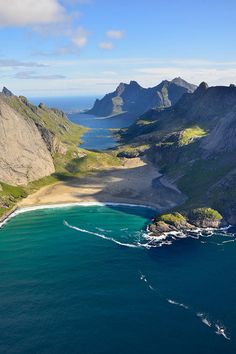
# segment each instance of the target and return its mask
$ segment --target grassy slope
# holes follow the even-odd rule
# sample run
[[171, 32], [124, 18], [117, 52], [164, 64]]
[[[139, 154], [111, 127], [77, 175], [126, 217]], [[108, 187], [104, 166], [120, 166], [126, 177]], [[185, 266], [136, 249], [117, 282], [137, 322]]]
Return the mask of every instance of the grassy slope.
[[[126, 131], [121, 132], [121, 138], [124, 144], [123, 150], [128, 149], [131, 143], [135, 143], [137, 149], [148, 142], [150, 146], [148, 155], [154, 163], [158, 163], [159, 170], [172, 180], [174, 180], [181, 191], [188, 196], [188, 200], [180, 207], [174, 209], [186, 211], [191, 208], [208, 207], [216, 208], [224, 214], [229, 205], [236, 197], [236, 184], [222, 185], [218, 186], [217, 183], [228, 174], [235, 169], [235, 154], [226, 153], [214, 155], [208, 158], [203, 158], [203, 152], [201, 148], [201, 142], [210, 132], [214, 127], [214, 121], [206, 119], [201, 121], [186, 119], [186, 112], [183, 112], [184, 120], [179, 109], [176, 113], [175, 108], [169, 108], [167, 113], [159, 110], [159, 112], [152, 111], [148, 112], [144, 115]], [[213, 191], [210, 189], [217, 184]]]
[[52, 109], [50, 109], [45, 106], [41, 108], [29, 103], [25, 97], [19, 98], [15, 96], [4, 98], [10, 106], [18, 112], [27, 117], [44, 126], [50, 131], [56, 135], [61, 141], [72, 146], [81, 143], [81, 137], [88, 129], [85, 127], [74, 124], [69, 121], [67, 117], [62, 114], [62, 112]]

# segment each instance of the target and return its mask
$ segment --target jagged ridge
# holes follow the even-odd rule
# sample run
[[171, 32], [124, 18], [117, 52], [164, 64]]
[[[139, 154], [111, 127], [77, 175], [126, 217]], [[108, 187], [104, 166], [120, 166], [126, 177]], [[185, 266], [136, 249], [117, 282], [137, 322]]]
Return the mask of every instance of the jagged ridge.
[[87, 112], [87, 113], [99, 116], [107, 116], [125, 113], [128, 113], [137, 116], [142, 114], [150, 109], [157, 108], [168, 107], [176, 103], [184, 93], [193, 92], [196, 88], [196, 86], [189, 83], [180, 78], [176, 78], [171, 81], [164, 80], [157, 86], [150, 88], [142, 88], [136, 81], [132, 81], [128, 84], [121, 82], [115, 91], [104, 96], [101, 100], [97, 99], [92, 109]]

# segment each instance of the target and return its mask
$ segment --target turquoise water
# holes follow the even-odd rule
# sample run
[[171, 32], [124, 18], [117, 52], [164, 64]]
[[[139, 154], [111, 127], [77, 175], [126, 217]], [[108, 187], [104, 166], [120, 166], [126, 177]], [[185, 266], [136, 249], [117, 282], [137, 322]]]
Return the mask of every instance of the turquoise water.
[[[155, 213], [149, 209], [124, 206], [75, 206], [66, 208], [37, 210], [21, 214], [9, 221], [0, 231], [0, 277], [1, 281], [0, 314], [0, 353], [91, 354], [134, 354], [138, 353], [183, 354], [234, 354], [236, 349], [236, 268], [235, 245], [234, 238], [220, 234], [209, 237], [179, 239], [161, 247], [152, 247], [144, 237], [146, 226]], [[217, 334], [217, 326], [221, 327], [227, 339], [222, 334]]]

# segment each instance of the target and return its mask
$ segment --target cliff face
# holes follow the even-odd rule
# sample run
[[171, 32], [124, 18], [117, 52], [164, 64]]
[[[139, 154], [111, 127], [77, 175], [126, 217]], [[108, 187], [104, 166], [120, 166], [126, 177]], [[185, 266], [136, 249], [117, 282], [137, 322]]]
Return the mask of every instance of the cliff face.
[[129, 84], [121, 83], [114, 92], [107, 94], [100, 100], [97, 99], [92, 109], [88, 111], [89, 114], [93, 114], [99, 116], [106, 116], [124, 113], [128, 113], [133, 115], [138, 116], [150, 109], [168, 107], [176, 103], [181, 98], [184, 93], [193, 92], [196, 88], [196, 86], [188, 83], [180, 78], [169, 81], [165, 80], [155, 87], [149, 88], [143, 88], [136, 81], [131, 81]]
[[161, 170], [170, 180], [175, 182], [181, 191], [188, 196], [188, 200], [181, 208], [186, 209], [204, 207], [217, 209], [229, 223], [236, 224], [236, 184], [235, 180], [236, 162], [235, 158], [236, 148], [236, 88], [233, 84], [228, 87], [208, 87], [206, 83], [202, 83], [194, 93], [185, 95], [172, 107], [162, 110], [151, 110], [145, 114], [125, 132], [121, 134], [126, 144], [131, 144], [137, 147], [147, 145], [149, 146], [148, 155], [158, 165]]
[[14, 185], [25, 184], [51, 174], [55, 171], [52, 157], [34, 122], [30, 119], [20, 114], [14, 110], [0, 97], [0, 176], [0, 180], [6, 183]]
[[[64, 113], [57, 109], [50, 109], [42, 103], [38, 106], [33, 105], [23, 96], [18, 97], [13, 94], [5, 87], [0, 95], [0, 181], [12, 185], [26, 185], [30, 182], [52, 174], [55, 170], [55, 166], [59, 165], [66, 166], [67, 162], [77, 156], [81, 136], [86, 129], [70, 122]], [[0, 196], [0, 208], [1, 206], [1, 194]]]

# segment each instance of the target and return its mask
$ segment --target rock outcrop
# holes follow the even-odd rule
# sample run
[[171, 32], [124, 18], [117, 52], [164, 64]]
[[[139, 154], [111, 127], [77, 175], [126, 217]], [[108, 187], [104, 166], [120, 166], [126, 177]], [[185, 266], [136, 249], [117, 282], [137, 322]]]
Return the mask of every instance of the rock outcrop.
[[164, 234], [174, 232], [190, 232], [200, 228], [201, 229], [216, 229], [224, 224], [222, 216], [216, 210], [209, 208], [199, 208], [188, 211], [186, 214], [176, 212], [169, 214], [165, 214], [160, 216], [156, 218], [155, 222], [149, 226], [150, 235], [156, 237], [160, 237]]

